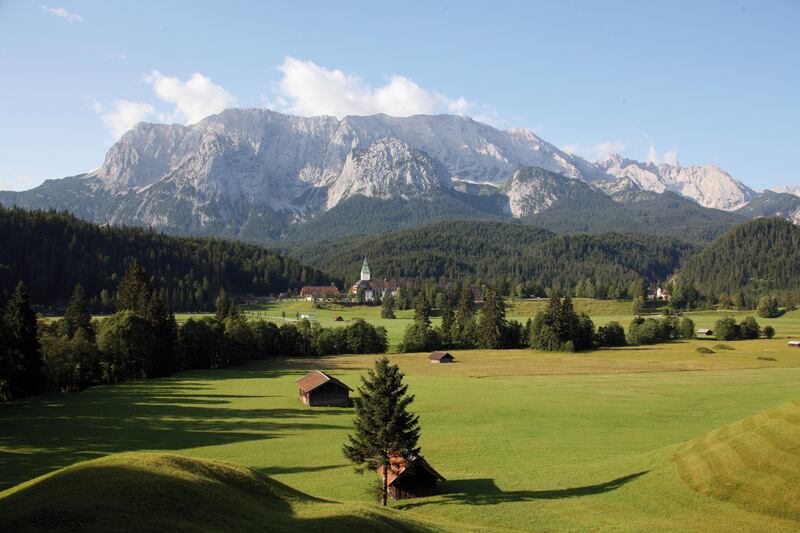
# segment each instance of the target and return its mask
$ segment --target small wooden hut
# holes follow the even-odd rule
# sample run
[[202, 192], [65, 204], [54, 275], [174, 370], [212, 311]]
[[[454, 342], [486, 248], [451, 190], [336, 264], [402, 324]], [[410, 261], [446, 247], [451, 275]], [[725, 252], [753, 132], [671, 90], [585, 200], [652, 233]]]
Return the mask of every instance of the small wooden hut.
[[714, 332], [710, 329], [705, 328], [701, 328], [697, 330], [697, 337], [699, 338], [703, 338], [710, 337], [714, 336]]
[[437, 351], [430, 354], [429, 359], [430, 363], [451, 363], [455, 361], [455, 359], [450, 353]]
[[[406, 459], [397, 455], [390, 459], [390, 465], [387, 479], [389, 496], [396, 500], [429, 496], [437, 493], [437, 482], [446, 480], [422, 457], [417, 455]], [[379, 468], [378, 472], [383, 478], [383, 469]]]
[[798, 348], [800, 348], [800, 341], [796, 341], [790, 341], [788, 342], [788, 346]]
[[320, 406], [327, 406], [348, 407], [350, 404], [349, 393], [352, 389], [336, 378], [318, 370], [315, 370], [297, 381], [299, 387], [300, 399], [306, 404], [313, 407]]

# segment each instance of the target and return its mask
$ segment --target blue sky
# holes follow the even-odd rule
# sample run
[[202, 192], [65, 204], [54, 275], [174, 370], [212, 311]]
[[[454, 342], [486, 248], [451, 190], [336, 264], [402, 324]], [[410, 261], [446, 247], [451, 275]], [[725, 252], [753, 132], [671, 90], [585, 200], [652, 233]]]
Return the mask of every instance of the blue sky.
[[593, 159], [613, 150], [635, 159], [718, 165], [752, 187], [800, 184], [796, 160], [800, 150], [800, 1], [722, 2], [395, 2], [213, 2], [191, 1], [150, 2], [0, 1], [0, 180], [0, 189], [24, 190], [47, 180], [96, 169], [118, 134], [138, 119], [191, 123], [226, 106], [263, 107], [301, 114], [462, 112], [502, 127], [527, 127], [549, 142]]

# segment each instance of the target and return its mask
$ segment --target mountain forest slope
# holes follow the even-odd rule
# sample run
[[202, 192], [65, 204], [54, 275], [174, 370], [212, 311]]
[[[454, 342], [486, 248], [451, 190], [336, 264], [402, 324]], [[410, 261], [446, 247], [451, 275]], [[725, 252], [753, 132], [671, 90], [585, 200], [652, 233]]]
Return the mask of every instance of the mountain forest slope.
[[0, 293], [10, 293], [18, 281], [26, 282], [33, 301], [39, 303], [54, 303], [67, 301], [76, 283], [83, 285], [87, 295], [101, 305], [103, 299], [112, 297], [118, 283], [131, 260], [135, 257], [151, 276], [153, 286], [158, 288], [173, 309], [194, 309], [211, 307], [220, 288], [237, 293], [269, 294], [295, 289], [304, 284], [328, 284], [331, 280], [319, 271], [301, 264], [295, 260], [255, 245], [209, 238], [188, 238], [172, 237], [147, 229], [110, 226], [101, 227], [64, 213], [26, 210], [0, 207], [0, 233], [3, 237], [0, 249]]
[[699, 253], [686, 261], [680, 276], [683, 282], [693, 283], [704, 292], [717, 295], [724, 294], [733, 295], [743, 290], [754, 289], [800, 289], [800, 228], [787, 220], [775, 217], [752, 220], [737, 226], [707, 246]]
[[628, 284], [641, 278], [652, 280], [664, 279], [674, 272], [685, 258], [697, 250], [694, 245], [669, 238], [627, 234], [577, 235], [558, 235], [546, 230], [526, 225], [487, 221], [449, 221], [356, 240], [349, 243], [313, 243], [291, 249], [293, 255], [337, 277], [350, 281], [358, 274], [363, 257], [368, 257], [372, 271], [376, 277], [397, 278], [458, 279], [467, 275], [487, 282], [503, 279], [536, 284], [546, 287], [561, 286], [570, 288], [588, 278], [595, 283], [626, 290]]

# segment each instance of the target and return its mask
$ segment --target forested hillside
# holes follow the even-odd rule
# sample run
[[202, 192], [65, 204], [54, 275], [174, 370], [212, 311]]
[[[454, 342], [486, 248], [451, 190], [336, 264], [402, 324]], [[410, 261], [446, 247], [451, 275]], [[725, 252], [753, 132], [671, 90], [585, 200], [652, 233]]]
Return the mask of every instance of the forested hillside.
[[680, 274], [682, 283], [693, 283], [703, 292], [710, 295], [738, 295], [739, 291], [754, 292], [764, 292], [773, 290], [800, 289], [800, 228], [781, 218], [761, 218], [739, 225], [706, 247], [703, 251], [687, 261]]
[[514, 283], [536, 284], [540, 286], [573, 288], [589, 279], [593, 285], [623, 289], [637, 279], [664, 280], [676, 270], [684, 258], [698, 250], [695, 246], [675, 239], [640, 235], [605, 234], [599, 235], [558, 235], [546, 230], [525, 225], [483, 221], [457, 221], [438, 223], [373, 237], [363, 238], [350, 243], [330, 243], [309, 245], [293, 249], [292, 253], [303, 260], [349, 282], [358, 275], [363, 257], [368, 257], [374, 278], [437, 278], [457, 279], [469, 276], [488, 282], [502, 279]]
[[643, 233], [677, 238], [693, 242], [703, 243], [713, 240], [735, 225], [745, 220], [742, 216], [715, 209], [705, 208], [692, 201], [670, 192], [659, 194], [646, 191], [639, 191], [636, 195], [621, 203], [611, 201], [575, 203], [563, 206], [556, 204], [546, 211], [525, 219], [528, 223], [560, 233], [603, 233], [607, 232], [630, 233]]
[[94, 307], [109, 307], [119, 280], [132, 258], [136, 258], [152, 277], [152, 282], [173, 309], [202, 309], [211, 307], [220, 286], [233, 293], [270, 294], [295, 289], [304, 284], [326, 284], [332, 281], [320, 272], [269, 250], [253, 245], [210, 238], [179, 238], [140, 228], [98, 226], [78, 219], [72, 215], [50, 211], [29, 211], [0, 207], [0, 293], [10, 293], [18, 281], [25, 281], [33, 301], [42, 304], [56, 304], [66, 301], [77, 282], [83, 286]]

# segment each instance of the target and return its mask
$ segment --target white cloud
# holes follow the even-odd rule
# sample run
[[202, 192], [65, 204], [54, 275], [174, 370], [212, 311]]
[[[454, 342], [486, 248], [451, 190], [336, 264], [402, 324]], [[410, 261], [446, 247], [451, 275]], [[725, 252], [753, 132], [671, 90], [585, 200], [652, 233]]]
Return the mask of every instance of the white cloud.
[[612, 154], [620, 153], [626, 148], [626, 144], [618, 140], [612, 141], [608, 140], [592, 145], [571, 144], [562, 146], [561, 150], [567, 153], [580, 156], [588, 160], [593, 161], [602, 159]]
[[664, 162], [670, 165], [675, 166], [679, 166], [678, 153], [677, 149], [673, 149], [665, 152], [664, 157]]
[[103, 123], [112, 135], [117, 139], [137, 123], [151, 118], [155, 113], [155, 108], [150, 104], [125, 100], [115, 100], [112, 105], [110, 110], [106, 110], [104, 106], [96, 101], [92, 103], [92, 107], [95, 112], [100, 113], [100, 117]]
[[208, 116], [219, 112], [235, 104], [236, 98], [230, 93], [207, 77], [199, 73], [195, 73], [185, 82], [176, 77], [165, 76], [157, 70], [153, 70], [145, 77], [145, 81], [151, 85], [157, 97], [163, 101], [176, 105], [172, 113], [161, 118], [172, 120], [178, 120], [189, 124], [197, 122]]
[[662, 157], [660, 156], [654, 144], [650, 144], [649, 147], [646, 161], [655, 164], [665, 163], [674, 166], [679, 166], [678, 155], [678, 150], [674, 148], [665, 152]]
[[63, 19], [69, 22], [83, 22], [84, 20], [82, 16], [76, 13], [72, 13], [61, 7], [49, 7], [44, 5], [40, 5], [40, 9], [46, 13]]
[[385, 113], [394, 116], [407, 116], [417, 114], [434, 114], [439, 113], [466, 114], [475, 113], [477, 120], [489, 120], [495, 123], [500, 119], [493, 110], [479, 107], [462, 97], [453, 99], [434, 91], [426, 90], [411, 79], [398, 75], [391, 76], [386, 84], [375, 87], [364, 81], [361, 77], [335, 69], [329, 69], [310, 62], [287, 56], [278, 68], [284, 74], [277, 86], [277, 98], [271, 104], [286, 112], [304, 116], [331, 115], [341, 118], [348, 115], [366, 115]]

